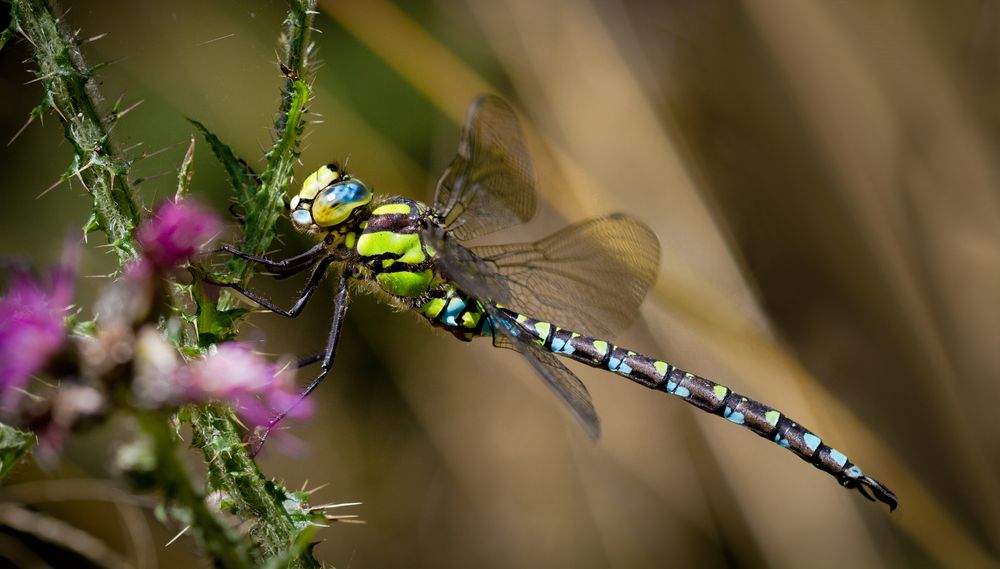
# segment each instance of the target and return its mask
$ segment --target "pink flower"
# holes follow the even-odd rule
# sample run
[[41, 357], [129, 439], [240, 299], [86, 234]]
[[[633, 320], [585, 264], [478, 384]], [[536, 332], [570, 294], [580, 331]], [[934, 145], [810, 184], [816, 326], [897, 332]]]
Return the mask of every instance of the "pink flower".
[[175, 268], [200, 251], [205, 244], [220, 231], [221, 222], [215, 212], [189, 199], [182, 201], [167, 201], [158, 208], [153, 217], [142, 224], [137, 231], [137, 239], [142, 248], [144, 257], [159, 271], [165, 271]]
[[79, 246], [71, 245], [66, 247], [60, 264], [44, 276], [34, 275], [22, 270], [14, 272], [10, 277], [6, 294], [0, 298], [0, 412], [8, 413], [14, 409], [31, 377], [45, 367], [49, 361], [62, 347], [66, 339], [65, 312], [72, 298], [74, 289], [73, 281], [79, 258]]
[[[247, 344], [231, 342], [215, 346], [205, 358], [192, 362], [181, 371], [185, 391], [184, 398], [190, 402], [214, 400], [230, 403], [243, 418], [254, 426], [267, 424], [270, 419], [279, 413], [286, 410], [298, 401], [299, 395], [293, 381], [293, 368], [287, 363], [273, 363], [253, 352]], [[295, 418], [305, 418], [312, 412], [309, 400], [303, 400], [288, 415]]]

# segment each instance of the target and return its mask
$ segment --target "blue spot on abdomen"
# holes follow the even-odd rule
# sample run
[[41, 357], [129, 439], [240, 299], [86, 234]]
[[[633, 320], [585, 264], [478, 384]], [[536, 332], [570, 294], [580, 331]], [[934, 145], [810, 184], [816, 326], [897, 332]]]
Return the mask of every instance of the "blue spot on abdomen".
[[811, 433], [804, 433], [803, 439], [810, 451], [815, 451], [821, 442], [821, 439]]

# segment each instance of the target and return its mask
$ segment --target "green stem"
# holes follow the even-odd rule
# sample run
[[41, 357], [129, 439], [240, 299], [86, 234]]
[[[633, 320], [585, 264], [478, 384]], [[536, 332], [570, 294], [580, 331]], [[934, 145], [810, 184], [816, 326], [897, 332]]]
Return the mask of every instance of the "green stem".
[[[190, 418], [194, 433], [192, 445], [202, 450], [208, 465], [208, 481], [211, 488], [223, 491], [231, 503], [233, 512], [243, 520], [252, 520], [249, 530], [249, 536], [262, 550], [266, 558], [272, 558], [286, 554], [293, 546], [302, 530], [296, 526], [282, 502], [286, 497], [285, 491], [275, 485], [261, 474], [255, 462], [248, 454], [235, 425], [236, 418], [229, 407], [217, 405], [208, 405], [193, 409]], [[287, 565], [296, 568], [311, 568], [320, 566], [307, 551]]]
[[127, 180], [129, 163], [120, 156], [110, 141], [108, 127], [98, 108], [101, 97], [91, 78], [96, 68], [88, 68], [76, 41], [63, 22], [54, 15], [55, 7], [51, 0], [7, 0], [11, 6], [12, 28], [20, 32], [31, 44], [37, 68], [36, 73], [44, 88], [45, 98], [43, 104], [53, 109], [63, 124], [66, 139], [72, 144], [75, 156], [71, 170], [64, 175], [64, 179], [73, 178], [81, 182], [94, 199], [93, 221], [87, 225], [104, 231], [123, 264], [137, 253], [133, 232], [139, 218], [139, 211]]
[[[123, 264], [137, 255], [133, 233], [141, 215], [127, 180], [128, 161], [120, 157], [109, 137], [109, 124], [99, 112], [100, 95], [91, 78], [96, 68], [88, 68], [74, 38], [57, 16], [51, 0], [6, 0], [11, 4], [12, 26], [30, 42], [38, 68], [37, 75], [46, 91], [43, 104], [55, 110], [75, 151], [74, 165], [64, 178], [72, 177], [82, 182], [94, 200], [94, 212], [86, 227], [104, 230]], [[288, 495], [264, 477], [244, 447], [234, 414], [227, 408], [208, 406], [190, 411], [195, 440], [208, 465], [211, 488], [224, 492], [236, 513], [251, 526], [250, 537], [260, 551], [274, 560], [297, 554], [288, 567], [318, 567], [307, 546], [311, 531], [304, 521], [294, 522], [288, 510]], [[283, 34], [286, 74], [275, 142], [269, 152], [259, 188], [247, 193], [245, 250], [263, 253], [274, 239], [274, 225], [284, 209], [284, 197], [298, 153], [298, 142], [309, 92], [307, 82], [310, 33], [316, 0], [291, 0]], [[189, 511], [193, 529], [218, 566], [227, 567], [253, 567], [247, 545], [207, 506], [176, 453], [176, 441], [161, 417], [139, 417], [143, 427], [155, 442], [159, 481], [167, 497]], [[230, 267], [232, 274], [243, 280], [249, 273], [246, 263]]]
[[[54, 15], [55, 5], [44, 0], [8, 0], [11, 6], [12, 27], [24, 36], [32, 46], [34, 59], [38, 67], [36, 74], [44, 87], [45, 97], [43, 105], [52, 108], [62, 122], [66, 138], [72, 144], [75, 154], [73, 168], [68, 174], [83, 183], [93, 199], [94, 211], [88, 226], [104, 230], [123, 264], [138, 254], [133, 232], [139, 221], [139, 212], [126, 178], [128, 163], [119, 157], [110, 139], [108, 126], [99, 112], [100, 94], [91, 79], [94, 70], [87, 67], [75, 39], [61, 20]], [[155, 476], [167, 500], [175, 502], [186, 512], [194, 532], [218, 566], [235, 569], [243, 569], [255, 566], [242, 539], [210, 510], [176, 453], [176, 442], [163, 417], [141, 414], [138, 419], [154, 444], [157, 465]], [[4, 444], [3, 470], [30, 448], [33, 438], [17, 437], [18, 432], [4, 426], [3, 439], [13, 444]]]
[[156, 468], [153, 473], [166, 498], [184, 510], [189, 518], [189, 523], [207, 553], [212, 556], [218, 566], [230, 569], [248, 569], [256, 566], [249, 553], [246, 543], [233, 529], [226, 526], [206, 504], [204, 497], [192, 484], [190, 475], [177, 455], [177, 442], [165, 418], [157, 415], [141, 413], [138, 418], [144, 431], [152, 440], [156, 459]]
[[[190, 420], [195, 436], [193, 444], [201, 450], [208, 465], [210, 485], [215, 489], [223, 491], [232, 502], [234, 511], [242, 518], [258, 520], [250, 529], [250, 536], [269, 557], [287, 554], [294, 543], [300, 543], [305, 529], [296, 525], [285, 508], [285, 492], [263, 477], [244, 446], [236, 418], [231, 409], [214, 406], [192, 409]], [[267, 164], [260, 178], [261, 184], [253, 191], [237, 193], [247, 217], [241, 250], [262, 254], [267, 250], [275, 236], [275, 224], [284, 210], [284, 198], [298, 154], [298, 142], [304, 123], [303, 117], [309, 94], [306, 78], [308, 74], [309, 39], [315, 8], [315, 0], [291, 0], [282, 39], [285, 50], [283, 64], [288, 70], [276, 127], [278, 136], [266, 156]], [[306, 547], [287, 566], [295, 568], [311, 568], [321, 566], [312, 556], [310, 548]], [[249, 265], [237, 257], [229, 265], [229, 276], [236, 280], [245, 280], [249, 275]], [[219, 309], [226, 309], [226, 300], [221, 300]], [[223, 331], [214, 337], [227, 336]]]
[[[264, 254], [276, 235], [274, 226], [284, 211], [284, 200], [298, 154], [298, 141], [303, 129], [305, 108], [310, 96], [308, 81], [310, 74], [309, 56], [312, 50], [310, 40], [316, 5], [316, 0], [290, 0], [288, 13], [280, 42], [284, 52], [283, 65], [286, 71], [278, 117], [275, 123], [276, 139], [266, 156], [266, 167], [260, 178], [261, 186], [251, 195], [247, 196], [248, 203], [242, 204], [246, 213], [245, 231], [240, 250], [256, 254]], [[243, 259], [235, 258], [229, 263], [230, 274], [240, 281], [245, 281], [249, 274], [249, 264]]]
[[289, 13], [285, 22], [285, 29], [281, 39], [285, 52], [284, 66], [290, 70], [283, 89], [281, 104], [275, 125], [280, 139], [290, 122], [295, 125], [295, 121], [290, 120], [289, 113], [293, 105], [294, 79], [305, 77], [309, 72], [309, 62], [308, 57], [312, 48], [310, 41], [311, 32], [316, 6], [316, 0], [297, 1], [293, 0], [289, 2]]

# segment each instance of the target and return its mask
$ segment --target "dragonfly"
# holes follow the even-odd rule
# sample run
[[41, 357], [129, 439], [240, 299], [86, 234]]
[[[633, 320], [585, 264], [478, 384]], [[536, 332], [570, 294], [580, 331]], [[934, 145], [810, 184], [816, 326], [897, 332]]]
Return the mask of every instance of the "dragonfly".
[[[528, 221], [536, 210], [536, 179], [515, 110], [500, 97], [483, 94], [471, 104], [462, 130], [458, 152], [437, 183], [432, 205], [401, 197], [376, 197], [366, 184], [336, 164], [327, 164], [308, 176], [289, 204], [291, 222], [297, 230], [316, 236], [318, 243], [301, 254], [282, 260], [248, 254], [228, 244], [222, 250], [264, 266], [273, 277], [284, 278], [313, 269], [301, 296], [287, 310], [238, 283], [210, 281], [234, 290], [268, 310], [293, 319], [300, 314], [328, 271], [338, 273], [332, 322], [324, 353], [301, 361], [300, 366], [320, 362], [320, 370], [300, 396], [306, 398], [331, 371], [353, 283], [393, 305], [414, 312], [463, 341], [490, 337], [496, 346], [517, 350], [593, 439], [600, 435], [600, 422], [587, 387], [561, 361], [566, 359], [611, 372], [655, 391], [667, 393], [780, 445], [870, 500], [883, 502], [893, 511], [898, 503], [894, 493], [812, 432], [774, 408], [663, 360], [616, 345], [604, 337], [634, 321], [659, 268], [659, 241], [651, 229], [633, 217], [619, 213], [578, 222], [536, 242], [478, 246], [466, 245], [469, 240]], [[266, 427], [263, 438], [290, 410], [273, 417]]]

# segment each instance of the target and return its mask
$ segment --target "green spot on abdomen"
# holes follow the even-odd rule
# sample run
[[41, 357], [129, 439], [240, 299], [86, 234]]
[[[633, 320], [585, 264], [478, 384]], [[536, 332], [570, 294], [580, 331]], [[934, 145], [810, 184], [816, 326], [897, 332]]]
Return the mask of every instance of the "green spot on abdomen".
[[665, 376], [668, 370], [669, 366], [666, 362], [660, 361], [655, 361], [653, 365], [657, 372], [661, 377]]
[[482, 313], [478, 311], [474, 311], [472, 312], [466, 312], [463, 316], [462, 326], [466, 328], [473, 329], [477, 326], [480, 319], [481, 319]]
[[420, 307], [419, 312], [428, 318], [433, 319], [437, 317], [445, 307], [445, 300], [442, 298], [433, 298]]
[[776, 426], [781, 416], [780, 411], [772, 410], [765, 413], [765, 419], [767, 423], [773, 426]]
[[420, 272], [404, 271], [387, 273], [383, 273], [376, 275], [376, 280], [386, 292], [396, 296], [407, 297], [411, 298], [420, 296], [427, 292], [432, 275], [432, 271], [428, 269]]
[[715, 395], [720, 401], [724, 399], [727, 395], [729, 391], [727, 387], [720, 385], [716, 385], [712, 388]]
[[540, 336], [540, 340], [543, 342], [547, 339], [551, 329], [551, 324], [547, 322], [539, 322], [535, 324], [535, 329], [536, 333]]

